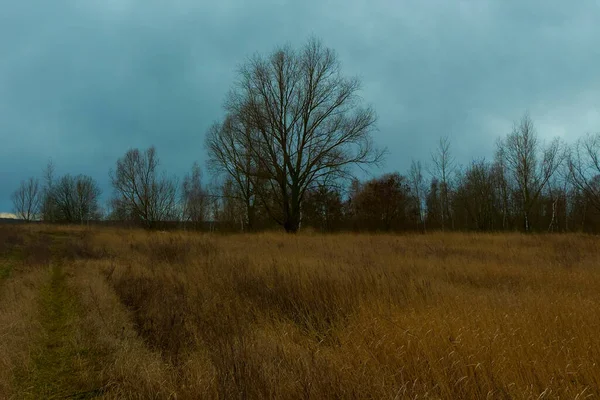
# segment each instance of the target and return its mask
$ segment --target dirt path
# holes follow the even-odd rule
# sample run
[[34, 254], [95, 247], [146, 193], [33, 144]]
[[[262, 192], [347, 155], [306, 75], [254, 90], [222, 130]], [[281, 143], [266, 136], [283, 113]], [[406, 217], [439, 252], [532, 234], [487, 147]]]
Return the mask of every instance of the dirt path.
[[93, 353], [85, 343], [91, 339], [84, 332], [80, 315], [81, 311], [76, 295], [67, 285], [68, 275], [62, 266], [53, 263], [49, 269], [47, 284], [42, 287], [39, 294], [39, 320], [41, 327], [36, 344], [34, 345], [33, 368], [23, 377], [22, 398], [49, 399], [65, 398], [74, 399], [85, 399], [99, 396], [103, 393], [102, 386], [101, 365], [102, 355]]

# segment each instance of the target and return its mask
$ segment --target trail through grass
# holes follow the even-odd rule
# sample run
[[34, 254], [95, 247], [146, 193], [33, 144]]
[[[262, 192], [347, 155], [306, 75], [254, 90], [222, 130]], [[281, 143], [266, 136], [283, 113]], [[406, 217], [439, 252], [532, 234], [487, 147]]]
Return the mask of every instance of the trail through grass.
[[64, 398], [77, 399], [93, 398], [102, 394], [101, 376], [99, 370], [101, 355], [90, 351], [84, 344], [81, 337], [82, 332], [77, 299], [66, 283], [67, 275], [60, 265], [53, 264], [50, 268], [48, 283], [41, 290], [39, 300], [41, 330], [33, 359], [33, 368], [24, 379], [26, 383], [23, 388], [23, 398], [48, 399]]
[[7, 279], [10, 275], [12, 270], [12, 266], [9, 262], [0, 260], [0, 280]]
[[7, 252], [4, 254], [0, 254], [0, 282], [5, 279], [8, 279], [12, 274], [14, 269], [15, 263], [18, 259], [20, 255], [15, 249], [11, 252]]

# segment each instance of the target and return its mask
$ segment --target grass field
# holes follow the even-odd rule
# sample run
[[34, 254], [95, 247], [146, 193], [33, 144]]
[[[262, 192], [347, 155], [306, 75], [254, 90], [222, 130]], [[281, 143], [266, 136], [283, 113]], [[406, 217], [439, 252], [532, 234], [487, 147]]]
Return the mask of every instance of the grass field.
[[168, 233], [127, 230], [36, 226], [0, 227], [0, 398], [214, 399], [398, 398], [489, 399], [599, 398], [600, 386], [600, 238], [582, 235], [520, 235], [434, 234], [417, 236], [369, 235], [258, 234], [222, 236], [176, 232]]

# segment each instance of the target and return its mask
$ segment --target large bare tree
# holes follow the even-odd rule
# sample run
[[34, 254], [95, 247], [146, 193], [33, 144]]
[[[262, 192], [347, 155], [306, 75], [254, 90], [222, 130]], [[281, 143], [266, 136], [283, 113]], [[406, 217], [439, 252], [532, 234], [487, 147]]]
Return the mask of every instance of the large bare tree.
[[42, 191], [38, 179], [32, 177], [27, 180], [22, 181], [17, 189], [12, 193], [11, 198], [13, 205], [15, 214], [22, 220], [29, 221], [36, 219], [40, 211], [42, 196]]
[[564, 160], [565, 154], [562, 144], [558, 138], [551, 141], [547, 146], [543, 146], [540, 142], [531, 117], [526, 113], [519, 122], [514, 125], [513, 130], [499, 145], [502, 149], [500, 153], [504, 160], [507, 170], [515, 185], [520, 201], [519, 207], [523, 220], [523, 228], [526, 232], [530, 231], [530, 212], [550, 180], [557, 171]]
[[375, 127], [376, 115], [372, 108], [363, 106], [359, 96], [360, 82], [357, 78], [348, 78], [342, 75], [340, 62], [334, 51], [315, 39], [311, 39], [299, 52], [287, 46], [278, 48], [268, 56], [255, 55], [240, 68], [238, 82], [231, 90], [226, 103], [226, 110], [239, 129], [217, 131], [217, 135], [234, 135], [234, 138], [211, 138], [208, 143], [234, 142], [229, 148], [233, 153], [224, 158], [209, 144], [208, 149], [211, 161], [221, 163], [224, 170], [236, 170], [250, 157], [253, 168], [243, 173], [263, 179], [269, 191], [262, 191], [261, 197], [268, 192], [268, 201], [262, 201], [271, 216], [289, 232], [296, 232], [300, 227], [302, 202], [307, 189], [332, 182], [337, 178], [350, 176], [352, 167], [379, 163], [384, 153], [374, 147], [371, 134]]
[[600, 133], [589, 134], [577, 141], [569, 153], [568, 164], [569, 172], [572, 184], [579, 190], [584, 193], [586, 197], [595, 208], [600, 211], [600, 185], [598, 185], [598, 178], [600, 175]]
[[177, 183], [173, 180], [158, 172], [159, 160], [154, 147], [150, 147], [146, 151], [142, 152], [137, 149], [131, 149], [121, 158], [117, 161], [116, 170], [110, 172], [111, 179], [115, 194], [113, 205], [117, 215], [123, 215], [140, 222], [147, 228], [155, 228], [158, 223], [176, 218], [177, 194]]

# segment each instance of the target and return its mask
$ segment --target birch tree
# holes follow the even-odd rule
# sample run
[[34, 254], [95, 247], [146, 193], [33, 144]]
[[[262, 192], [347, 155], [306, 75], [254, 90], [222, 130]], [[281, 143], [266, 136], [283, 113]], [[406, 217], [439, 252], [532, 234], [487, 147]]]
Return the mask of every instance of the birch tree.
[[532, 120], [526, 113], [519, 122], [514, 125], [513, 130], [504, 140], [499, 142], [502, 156], [508, 172], [515, 185], [520, 202], [519, 207], [525, 233], [531, 230], [530, 212], [544, 190], [565, 159], [565, 151], [558, 137], [545, 146], [540, 141]]

